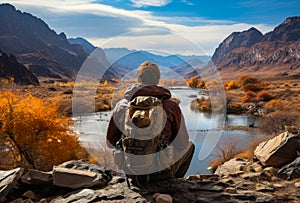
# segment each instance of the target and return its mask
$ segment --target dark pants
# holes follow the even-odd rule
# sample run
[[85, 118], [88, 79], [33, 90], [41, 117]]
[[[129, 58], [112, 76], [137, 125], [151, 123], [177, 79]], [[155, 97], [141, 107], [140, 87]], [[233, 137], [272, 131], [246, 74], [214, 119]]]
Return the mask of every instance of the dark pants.
[[133, 179], [133, 184], [137, 184], [137, 185], [141, 184], [145, 184], [151, 182], [159, 182], [160, 180], [164, 180], [178, 178], [183, 178], [187, 171], [189, 167], [195, 150], [195, 145], [191, 142], [189, 142], [188, 146], [189, 148], [185, 154], [176, 162], [167, 169], [159, 172], [154, 173], [147, 175], [131, 176], [127, 176]]

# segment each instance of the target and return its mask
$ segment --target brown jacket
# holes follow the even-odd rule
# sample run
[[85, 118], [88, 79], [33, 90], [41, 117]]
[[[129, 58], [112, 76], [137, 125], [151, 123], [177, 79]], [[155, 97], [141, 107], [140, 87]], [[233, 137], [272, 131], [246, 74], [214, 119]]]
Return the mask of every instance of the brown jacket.
[[116, 146], [116, 142], [118, 142], [121, 138], [125, 120], [125, 114], [127, 107], [128, 101], [129, 101], [138, 96], [153, 96], [163, 100], [163, 107], [167, 115], [167, 119], [166, 124], [163, 131], [163, 134], [168, 141], [173, 143], [176, 148], [180, 150], [186, 147], [188, 143], [189, 138], [188, 134], [182, 113], [178, 105], [175, 101], [171, 100], [171, 95], [170, 91], [162, 87], [157, 86], [153, 85], [146, 86], [142, 84], [134, 84], [126, 90], [124, 95], [124, 99], [120, 100], [116, 105], [113, 111], [109, 124], [107, 131], [107, 144], [111, 147]]

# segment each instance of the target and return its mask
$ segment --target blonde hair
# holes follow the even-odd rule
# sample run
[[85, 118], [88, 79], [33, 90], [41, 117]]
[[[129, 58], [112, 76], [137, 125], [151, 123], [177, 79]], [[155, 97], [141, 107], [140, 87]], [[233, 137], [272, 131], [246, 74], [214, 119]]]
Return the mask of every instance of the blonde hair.
[[149, 61], [147, 61], [139, 65], [137, 72], [138, 79], [143, 83], [145, 84], [152, 85], [157, 85], [159, 82], [160, 76], [160, 72], [159, 68], [156, 64]]

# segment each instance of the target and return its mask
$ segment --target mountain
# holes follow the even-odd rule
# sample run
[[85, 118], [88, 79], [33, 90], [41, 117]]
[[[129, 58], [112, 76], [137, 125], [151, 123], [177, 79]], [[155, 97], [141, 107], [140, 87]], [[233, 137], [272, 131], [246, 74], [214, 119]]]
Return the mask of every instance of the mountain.
[[39, 76], [59, 78], [66, 77], [70, 78], [74, 76], [87, 56], [83, 49], [80, 45], [69, 43], [64, 33], [57, 34], [54, 30], [51, 30], [47, 24], [42, 20], [30, 14], [16, 10], [15, 7], [9, 4], [0, 4], [0, 23], [1, 27], [0, 32], [0, 49], [5, 52], [15, 55], [17, 59], [32, 71], [35, 75]]
[[5, 53], [0, 50], [0, 78], [4, 78], [8, 79], [13, 78], [15, 83], [26, 85], [39, 85], [39, 83], [38, 79], [34, 76], [32, 72], [26, 68], [22, 64], [18, 62], [14, 55], [10, 55]]
[[287, 42], [292, 41], [296, 41], [300, 39], [300, 17], [289, 17], [282, 23], [271, 32], [268, 33], [264, 35], [263, 41], [273, 42], [274, 41], [283, 41]]
[[210, 56], [202, 55], [181, 55], [177, 54], [174, 56], [176, 56], [182, 59], [187, 62], [188, 61], [194, 60], [197, 59], [199, 63], [201, 61], [202, 63], [206, 63], [211, 60], [211, 57]]
[[112, 64], [116, 62], [121, 63], [129, 67], [137, 68], [137, 66], [145, 61], [151, 61], [159, 65], [160, 66], [169, 67], [177, 65], [184, 63], [184, 60], [179, 57], [175, 55], [163, 56], [140, 50], [130, 50], [126, 48], [107, 48], [109, 49], [104, 49], [105, 55], [106, 53], [107, 58], [110, 62]]
[[75, 44], [80, 45], [83, 49], [85, 53], [89, 55], [90, 54], [96, 49], [96, 47], [85, 39], [80, 37], [76, 37], [78, 38], [68, 38], [68, 42], [71, 44]]
[[224, 60], [227, 58], [221, 57], [229, 53], [233, 50], [237, 48], [244, 47], [250, 47], [254, 44], [261, 40], [263, 38], [263, 34], [259, 31], [253, 27], [248, 30], [243, 32], [235, 32], [229, 35], [219, 46], [212, 57], [212, 59], [215, 63], [219, 64], [220, 63]]
[[233, 76], [233, 74], [253, 74], [260, 75], [263, 77], [270, 77], [286, 75], [293, 76], [299, 75], [300, 71], [300, 17], [290, 17], [285, 20], [272, 31], [263, 35], [257, 30], [253, 28], [243, 32], [235, 32], [228, 36], [219, 46], [212, 57], [212, 60], [220, 71], [223, 76]]
[[126, 48], [105, 48], [104, 51], [111, 65], [109, 69], [106, 73], [107, 77], [123, 78], [127, 74], [128, 74], [135, 69], [142, 63], [146, 61], [151, 61], [157, 64], [161, 68], [162, 72], [162, 77], [170, 79], [172, 78], [181, 76], [185, 78], [195, 74], [194, 65], [204, 64], [201, 59], [207, 61], [211, 57], [201, 56], [186, 56], [175, 54], [177, 55], [172, 55], [164, 56], [152, 53], [145, 51], [130, 50]]

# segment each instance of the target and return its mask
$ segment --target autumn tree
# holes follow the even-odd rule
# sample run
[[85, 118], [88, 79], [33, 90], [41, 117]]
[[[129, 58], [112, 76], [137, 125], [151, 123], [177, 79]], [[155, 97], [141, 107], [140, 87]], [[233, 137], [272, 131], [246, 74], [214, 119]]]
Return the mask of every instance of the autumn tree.
[[274, 98], [273, 95], [268, 91], [266, 90], [262, 90], [257, 94], [256, 98], [257, 96], [257, 100], [266, 102], [272, 100]]
[[20, 161], [18, 165], [41, 170], [50, 170], [54, 164], [56, 165], [68, 160], [82, 158], [86, 157], [86, 152], [80, 145], [78, 139], [72, 130], [72, 120], [58, 113], [58, 106], [56, 102], [43, 102], [39, 99], [29, 94], [18, 96], [11, 92], [6, 92], [4, 93], [0, 93], [0, 124], [1, 122], [0, 134], [5, 138], [0, 141], [3, 142], [13, 150], [16, 158], [20, 157]]
[[241, 98], [241, 102], [243, 103], [248, 102], [255, 102], [256, 100], [256, 94], [254, 92], [250, 91], [246, 91], [244, 96]]
[[205, 84], [204, 79], [200, 79], [199, 81], [196, 77], [192, 77], [187, 81], [187, 85], [192, 88], [204, 88], [205, 86]]

